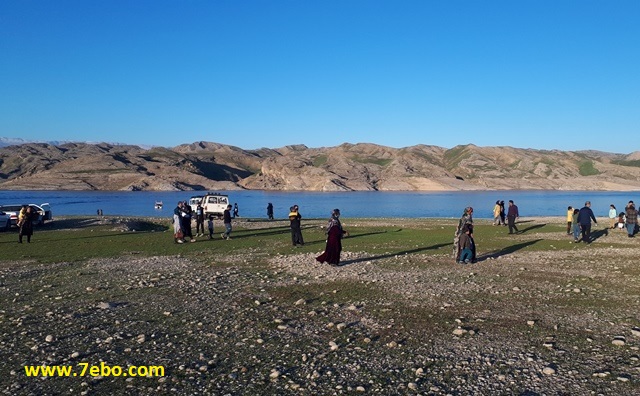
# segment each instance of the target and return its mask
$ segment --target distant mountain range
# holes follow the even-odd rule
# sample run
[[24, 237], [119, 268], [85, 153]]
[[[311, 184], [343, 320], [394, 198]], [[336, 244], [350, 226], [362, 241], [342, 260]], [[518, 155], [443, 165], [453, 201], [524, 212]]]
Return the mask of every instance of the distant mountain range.
[[447, 149], [435, 146], [419, 145], [397, 149], [368, 143], [344, 144], [335, 147], [309, 148], [303, 145], [294, 145], [271, 149], [245, 150], [238, 147], [209, 142], [197, 142], [169, 148], [159, 147], [144, 148], [131, 145], [101, 143], [97, 144], [64, 142], [26, 143], [18, 139], [0, 139], [3, 145], [12, 141], [13, 146], [0, 148], [0, 189], [10, 190], [221, 190], [250, 189], [296, 191], [428, 191], [506, 189], [569, 190], [640, 190], [640, 152], [618, 154], [595, 151], [570, 151], [523, 149], [508, 147], [480, 147], [470, 144]]

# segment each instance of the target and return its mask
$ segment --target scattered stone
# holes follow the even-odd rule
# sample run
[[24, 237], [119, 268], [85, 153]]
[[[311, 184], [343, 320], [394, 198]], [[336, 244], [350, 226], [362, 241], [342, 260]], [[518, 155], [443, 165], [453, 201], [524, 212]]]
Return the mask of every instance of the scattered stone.
[[101, 302], [96, 306], [100, 309], [110, 309], [114, 308], [114, 305], [108, 302]]
[[459, 327], [455, 329], [454, 328], [453, 333], [454, 335], [459, 336], [463, 335], [467, 333], [467, 330]]
[[546, 375], [553, 375], [557, 372], [556, 371], [553, 367], [549, 366], [548, 366], [543, 369], [543, 373]]
[[55, 338], [54, 337], [53, 335], [47, 335], [45, 339], [46, 342], [49, 343], [53, 342]]
[[621, 336], [617, 336], [619, 337], [615, 337], [613, 341], [612, 339], [612, 344], [618, 346], [623, 346], [626, 344], [626, 340], [625, 337]]

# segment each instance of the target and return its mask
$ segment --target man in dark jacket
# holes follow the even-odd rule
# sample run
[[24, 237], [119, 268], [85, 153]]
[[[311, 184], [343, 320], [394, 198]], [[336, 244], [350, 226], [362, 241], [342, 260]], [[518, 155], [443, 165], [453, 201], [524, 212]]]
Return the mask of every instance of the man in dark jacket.
[[509, 230], [509, 234], [513, 234], [513, 229], [517, 234], [518, 230], [515, 224], [515, 220], [519, 217], [518, 207], [515, 205], [513, 200], [509, 200], [509, 205], [507, 215], [508, 224]]
[[227, 205], [227, 206], [223, 213], [223, 221], [225, 228], [225, 232], [221, 234], [222, 239], [231, 240], [230, 235], [232, 231], [231, 216], [231, 210], [232, 206], [231, 205]]
[[586, 201], [584, 207], [579, 210], [578, 217], [577, 221], [581, 228], [582, 234], [582, 241], [589, 243], [591, 242], [590, 238], [591, 226], [591, 219], [597, 226], [597, 221], [592, 210], [590, 201]]
[[301, 231], [301, 216], [299, 212], [299, 208], [298, 205], [295, 205], [290, 208], [290, 212], [289, 216], [291, 232], [292, 240], [293, 247], [297, 247], [299, 245], [303, 247], [304, 243]]

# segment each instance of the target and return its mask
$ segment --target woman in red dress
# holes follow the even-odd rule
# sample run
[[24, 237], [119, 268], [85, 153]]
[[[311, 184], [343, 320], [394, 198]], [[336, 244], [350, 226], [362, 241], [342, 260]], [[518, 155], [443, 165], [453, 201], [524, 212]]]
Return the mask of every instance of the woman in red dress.
[[334, 266], [339, 265], [340, 259], [340, 253], [342, 249], [341, 240], [346, 233], [343, 229], [339, 219], [340, 215], [339, 209], [334, 209], [328, 224], [326, 233], [328, 234], [325, 251], [315, 259], [321, 263], [326, 262]]

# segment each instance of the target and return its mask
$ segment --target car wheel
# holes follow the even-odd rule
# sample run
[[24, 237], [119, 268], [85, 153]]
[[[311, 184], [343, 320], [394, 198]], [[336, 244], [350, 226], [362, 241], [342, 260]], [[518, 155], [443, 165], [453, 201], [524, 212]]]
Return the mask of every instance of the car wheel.
[[5, 232], [9, 232], [11, 228], [11, 221], [12, 220], [8, 219], [5, 226], [4, 230]]

